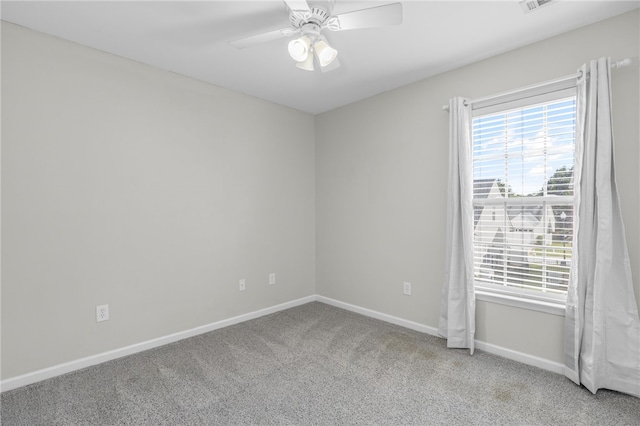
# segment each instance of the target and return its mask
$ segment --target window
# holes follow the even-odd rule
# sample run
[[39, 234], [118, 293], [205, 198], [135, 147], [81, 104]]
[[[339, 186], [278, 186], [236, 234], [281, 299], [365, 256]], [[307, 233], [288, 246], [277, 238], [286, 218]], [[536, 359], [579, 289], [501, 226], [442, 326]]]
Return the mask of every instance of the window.
[[472, 132], [474, 235], [474, 263], [475, 285], [477, 290], [541, 300], [561, 301], [566, 297], [573, 246], [573, 181], [576, 117], [575, 89], [563, 90], [492, 106], [476, 108], [473, 113]]

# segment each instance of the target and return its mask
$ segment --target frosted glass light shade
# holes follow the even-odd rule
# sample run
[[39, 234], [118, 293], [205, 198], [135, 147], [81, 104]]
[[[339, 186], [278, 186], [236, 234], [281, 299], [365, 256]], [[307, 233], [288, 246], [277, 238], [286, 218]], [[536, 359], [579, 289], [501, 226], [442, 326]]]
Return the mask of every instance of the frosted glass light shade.
[[314, 71], [314, 58], [313, 54], [308, 54], [306, 60], [297, 63], [296, 66], [301, 69], [309, 71]]
[[309, 38], [306, 36], [302, 36], [289, 42], [288, 46], [288, 50], [291, 57], [297, 62], [304, 62], [307, 58], [309, 56], [310, 42]]
[[325, 40], [319, 39], [315, 44], [314, 48], [319, 62], [322, 67], [324, 67], [330, 64], [334, 61], [337, 56], [337, 50], [331, 48]]

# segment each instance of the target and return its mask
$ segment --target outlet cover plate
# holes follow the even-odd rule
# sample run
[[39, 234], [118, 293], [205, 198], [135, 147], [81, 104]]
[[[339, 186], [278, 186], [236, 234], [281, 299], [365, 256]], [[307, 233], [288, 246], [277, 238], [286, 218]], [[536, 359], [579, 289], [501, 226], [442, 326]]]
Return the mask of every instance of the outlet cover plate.
[[243, 291], [246, 290], [246, 280], [244, 279], [240, 279], [239, 282], [239, 291]]
[[100, 322], [109, 320], [109, 306], [108, 304], [106, 305], [102, 305], [96, 306], [96, 322]]
[[269, 276], [269, 285], [273, 285], [276, 284], [276, 274], [274, 273], [270, 273]]
[[411, 283], [409, 282], [404, 282], [403, 285], [403, 291], [404, 295], [411, 295]]

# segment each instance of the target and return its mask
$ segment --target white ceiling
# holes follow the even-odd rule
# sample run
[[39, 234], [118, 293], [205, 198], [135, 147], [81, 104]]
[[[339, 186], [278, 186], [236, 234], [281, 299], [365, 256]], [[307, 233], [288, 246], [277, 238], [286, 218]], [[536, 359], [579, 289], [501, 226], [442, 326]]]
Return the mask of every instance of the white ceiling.
[[[264, 32], [288, 27], [288, 15], [282, 0], [246, 1], [49, 1], [1, 1], [1, 15], [4, 20], [121, 56], [314, 114], [320, 113], [473, 62], [638, 8], [640, 1], [592, 1], [559, 0], [528, 14], [524, 14], [517, 0], [487, 1], [403, 1], [404, 21], [400, 26], [326, 33], [328, 41], [338, 50], [341, 67], [328, 73], [298, 70], [287, 52], [287, 38], [240, 50], [230, 47], [229, 41]], [[395, 1], [348, 1], [336, 0], [334, 14], [390, 3]]]

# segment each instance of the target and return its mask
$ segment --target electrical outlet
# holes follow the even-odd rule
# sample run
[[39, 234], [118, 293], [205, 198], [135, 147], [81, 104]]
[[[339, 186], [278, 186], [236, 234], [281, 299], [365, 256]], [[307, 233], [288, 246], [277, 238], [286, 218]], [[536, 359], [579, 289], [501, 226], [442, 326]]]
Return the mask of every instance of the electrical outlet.
[[403, 291], [404, 295], [411, 295], [411, 283], [409, 282], [404, 282], [403, 285]]
[[108, 304], [106, 305], [102, 305], [96, 306], [96, 322], [100, 322], [109, 320], [109, 306]]
[[276, 282], [276, 274], [274, 273], [270, 273], [269, 276], [268, 281], [269, 285], [274, 285]]
[[239, 282], [239, 291], [244, 291], [246, 288], [246, 280], [244, 279], [240, 279]]

